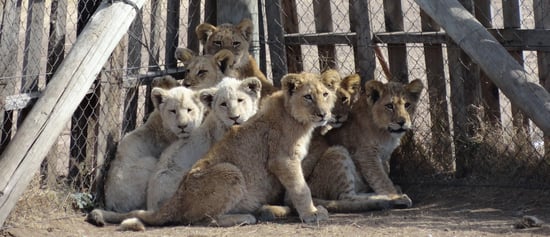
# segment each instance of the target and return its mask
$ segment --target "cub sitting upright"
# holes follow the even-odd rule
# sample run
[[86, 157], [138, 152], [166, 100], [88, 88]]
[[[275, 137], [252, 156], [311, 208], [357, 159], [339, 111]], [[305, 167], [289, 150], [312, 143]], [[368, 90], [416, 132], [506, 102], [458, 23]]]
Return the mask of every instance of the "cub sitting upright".
[[[117, 223], [127, 218], [135, 217], [148, 225], [189, 224], [207, 224], [214, 220], [219, 226], [228, 226], [243, 223], [255, 223], [257, 219], [251, 214], [258, 210], [262, 205], [277, 202], [282, 194], [286, 190], [300, 217], [305, 223], [328, 219], [328, 212], [322, 207], [315, 207], [302, 172], [301, 161], [307, 152], [312, 132], [315, 127], [323, 125], [330, 119], [335, 100], [334, 92], [329, 89], [321, 82], [318, 74], [302, 73], [283, 76], [281, 90], [266, 98], [260, 111], [243, 125], [234, 127], [197, 162], [183, 180], [175, 194], [158, 211], [135, 211], [124, 214], [115, 213], [96, 209], [89, 214], [87, 220], [100, 226], [105, 222]], [[136, 218], [123, 222], [127, 225], [136, 226]]]
[[205, 54], [214, 54], [222, 49], [230, 50], [235, 55], [235, 62], [234, 67], [237, 71], [239, 75], [238, 78], [257, 77], [262, 83], [262, 91], [261, 93], [263, 97], [267, 96], [278, 90], [266, 77], [259, 68], [254, 58], [248, 52], [251, 43], [253, 30], [254, 29], [252, 21], [249, 19], [243, 19], [239, 24], [233, 25], [228, 23], [222, 24], [217, 27], [207, 23], [200, 24], [196, 29], [196, 33], [205, 50]]
[[242, 124], [257, 112], [259, 103], [261, 86], [260, 82], [257, 78], [253, 77], [242, 80], [226, 77], [215, 87], [209, 89], [201, 90], [200, 95], [201, 101], [209, 108], [209, 112], [201, 126], [191, 133], [190, 138], [176, 141], [163, 151], [155, 171], [149, 181], [147, 192], [147, 210], [154, 210], [158, 209], [162, 203], [172, 196], [177, 189], [181, 180], [189, 171], [194, 163], [204, 155], [213, 144], [221, 139], [231, 126]]
[[117, 153], [111, 164], [106, 178], [105, 189], [105, 201], [106, 209], [122, 212], [145, 208], [147, 182], [163, 150], [175, 140], [188, 138], [190, 133], [201, 124], [204, 112], [203, 106], [199, 99], [198, 94], [190, 89], [182, 87], [177, 87], [167, 90], [157, 87], [152, 89], [151, 96], [155, 109], [143, 125], [124, 136], [117, 147]]

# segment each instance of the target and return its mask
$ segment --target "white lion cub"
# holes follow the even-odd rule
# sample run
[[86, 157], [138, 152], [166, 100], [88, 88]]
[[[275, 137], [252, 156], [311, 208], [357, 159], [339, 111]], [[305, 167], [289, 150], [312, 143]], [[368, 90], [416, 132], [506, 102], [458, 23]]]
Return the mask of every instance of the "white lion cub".
[[105, 201], [106, 209], [121, 212], [125, 212], [146, 207], [146, 188], [150, 176], [154, 170], [162, 151], [178, 138], [183, 139], [189, 137], [192, 131], [202, 123], [205, 108], [200, 101], [199, 94], [190, 89], [183, 87], [176, 87], [168, 90], [156, 87], [152, 89], [151, 96], [155, 109], [144, 124], [123, 137], [117, 148], [117, 153], [110, 166], [105, 185]]
[[210, 110], [202, 125], [192, 133], [189, 139], [179, 140], [170, 145], [162, 154], [155, 170], [149, 181], [147, 193], [147, 210], [156, 210], [160, 207], [162, 203], [173, 195], [177, 189], [181, 179], [191, 168], [194, 163], [204, 155], [215, 142], [219, 141], [231, 126], [241, 124], [246, 121], [257, 112], [259, 100], [260, 100], [261, 82], [256, 77], [252, 77], [242, 80], [238, 80], [234, 78], [226, 77], [215, 87], [200, 91], [200, 99]]

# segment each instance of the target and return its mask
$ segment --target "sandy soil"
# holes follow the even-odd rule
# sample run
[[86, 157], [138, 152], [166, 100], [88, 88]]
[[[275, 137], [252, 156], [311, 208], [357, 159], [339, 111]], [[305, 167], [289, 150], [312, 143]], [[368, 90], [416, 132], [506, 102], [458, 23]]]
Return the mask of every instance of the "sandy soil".
[[46, 218], [39, 220], [25, 221], [33, 218], [17, 218], [16, 222], [11, 222], [0, 230], [0, 236], [155, 236], [329, 236], [503, 236], [550, 236], [550, 225], [544, 224], [540, 227], [519, 229], [514, 226], [526, 215], [534, 216], [543, 221], [550, 221], [550, 190], [484, 187], [418, 185], [404, 189], [416, 203], [413, 208], [402, 210], [391, 210], [352, 214], [332, 214], [329, 221], [313, 225], [301, 224], [297, 218], [268, 223], [261, 223], [256, 225], [240, 226], [230, 228], [181, 226], [156, 228], [150, 227], [144, 232], [118, 232], [116, 224], [100, 228], [84, 222], [84, 214], [62, 214], [58, 219], [56, 213], [49, 213]]

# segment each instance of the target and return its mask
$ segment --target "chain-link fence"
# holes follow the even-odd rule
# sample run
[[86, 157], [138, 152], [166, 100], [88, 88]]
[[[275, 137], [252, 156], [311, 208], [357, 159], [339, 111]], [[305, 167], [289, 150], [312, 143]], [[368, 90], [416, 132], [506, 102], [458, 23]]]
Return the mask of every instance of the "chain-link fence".
[[[474, 184], [532, 185], [545, 188], [550, 178], [550, 139], [517, 109], [468, 56], [449, 39], [438, 25], [419, 9], [414, 0], [332, 1], [327, 0], [301, 1], [290, 0], [272, 1], [253, 1], [252, 17], [256, 17], [258, 37], [254, 42], [252, 50], [265, 74], [276, 82], [286, 72], [306, 71], [319, 72], [329, 68], [337, 68], [343, 76], [357, 71], [365, 78], [386, 81], [380, 62], [375, 62], [372, 47], [380, 47], [389, 65], [394, 80], [404, 81], [421, 78], [427, 87], [414, 120], [414, 134], [409, 134], [392, 159], [392, 176], [401, 181], [425, 180], [430, 177], [440, 181], [456, 182], [455, 176], [472, 180]], [[217, 23], [223, 20], [219, 13], [228, 2], [211, 0], [169, 1], [152, 0], [147, 2], [104, 68], [43, 163], [40, 173], [42, 185], [70, 187], [71, 192], [100, 194], [103, 175], [121, 137], [143, 123], [152, 108], [149, 98], [151, 78], [170, 73], [181, 80], [184, 68], [173, 58], [175, 47], [180, 46], [201, 52], [193, 29], [201, 22]], [[31, 0], [7, 0], [2, 2], [0, 46], [0, 93], [2, 99], [0, 148], [4, 149], [17, 131], [17, 127], [39, 96], [101, 1], [87, 0], [76, 1], [64, 0], [35, 1]], [[530, 74], [539, 76], [541, 85], [550, 85], [548, 60], [549, 41], [538, 40], [548, 38], [550, 25], [550, 9], [545, 0], [521, 1], [471, 0], [461, 2], [492, 32]]]

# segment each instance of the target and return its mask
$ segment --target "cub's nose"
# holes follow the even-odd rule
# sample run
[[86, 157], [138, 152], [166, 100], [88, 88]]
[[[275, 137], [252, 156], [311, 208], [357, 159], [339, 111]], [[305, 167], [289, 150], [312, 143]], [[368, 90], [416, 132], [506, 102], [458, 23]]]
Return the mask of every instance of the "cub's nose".
[[229, 117], [231, 120], [236, 121], [241, 117], [238, 115], [236, 116]]
[[187, 128], [187, 124], [183, 125], [178, 125], [178, 129], [179, 127], [181, 130], [185, 130], [183, 129]]

